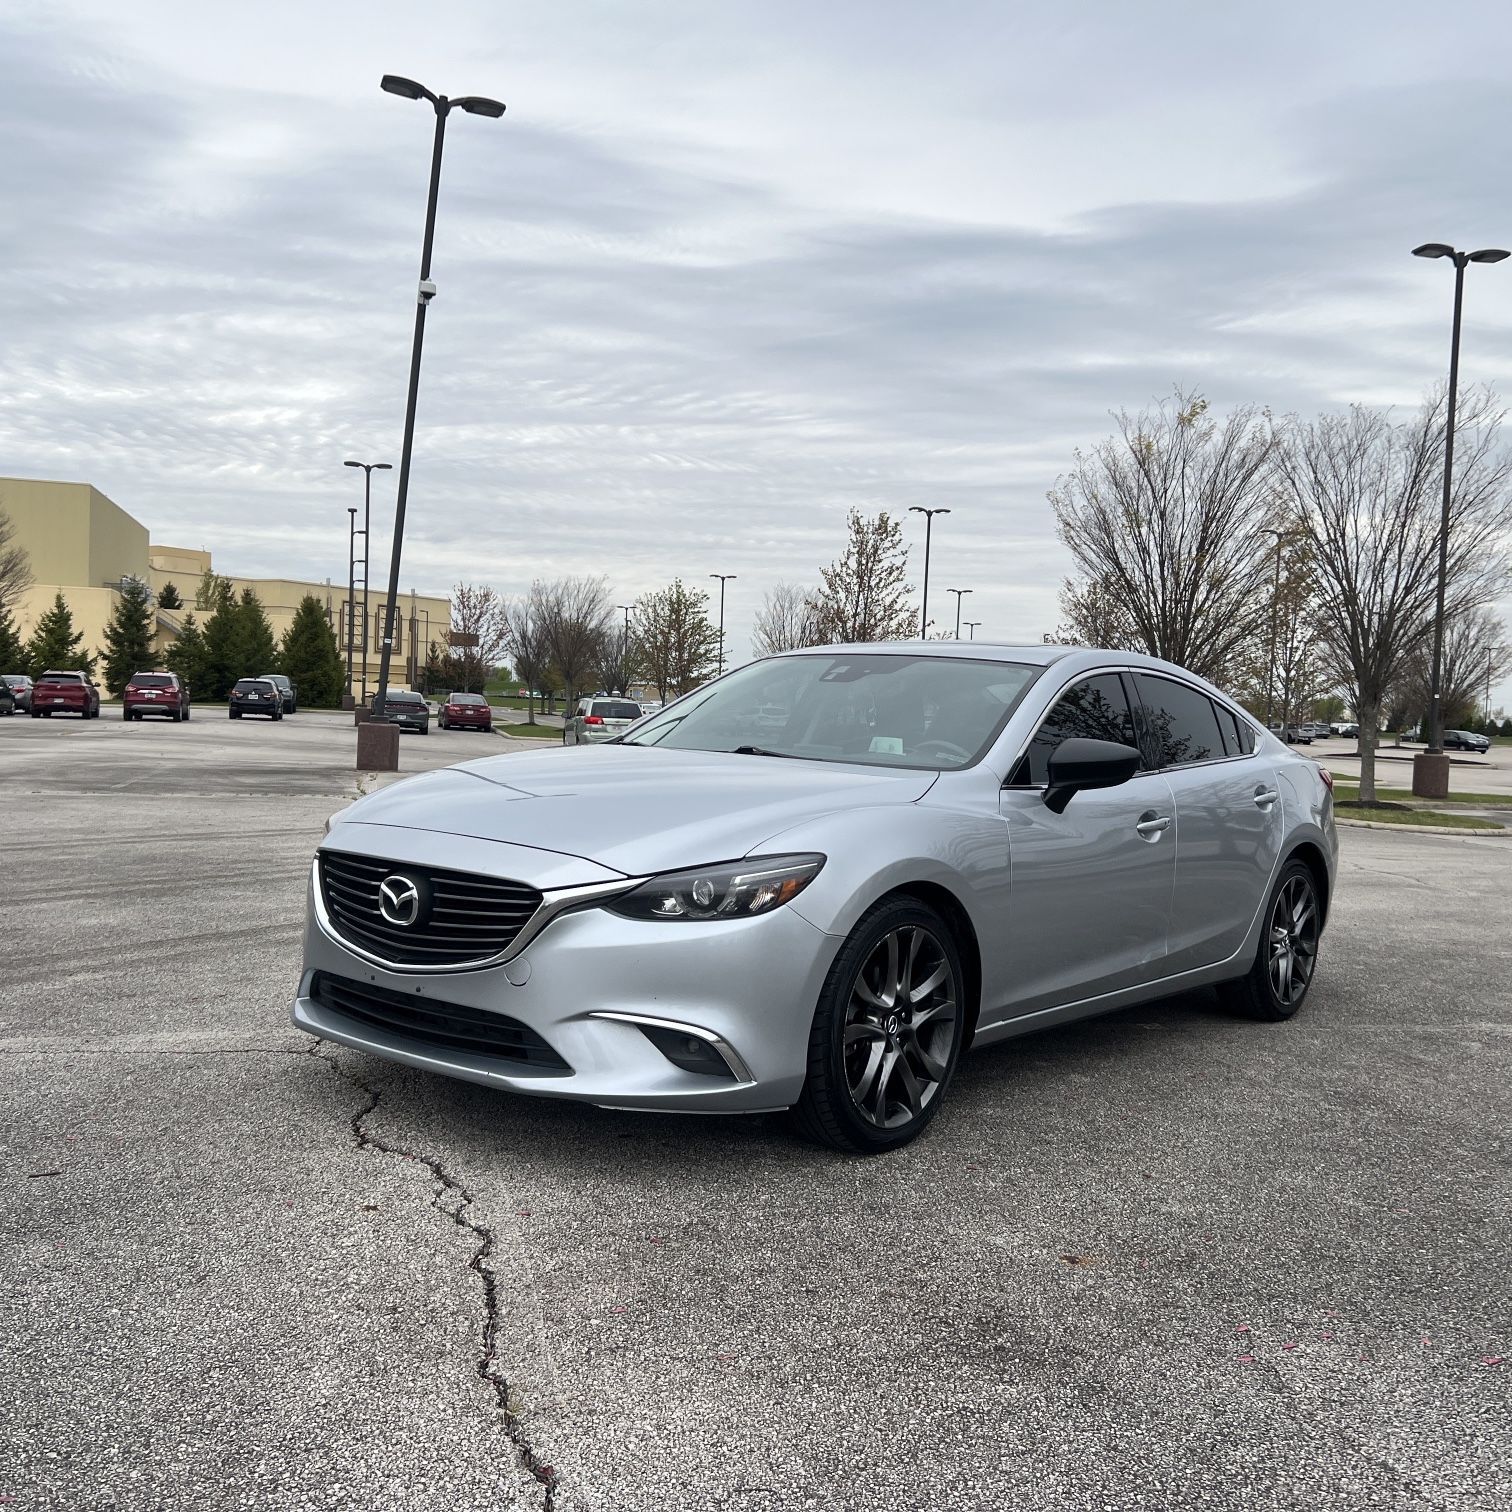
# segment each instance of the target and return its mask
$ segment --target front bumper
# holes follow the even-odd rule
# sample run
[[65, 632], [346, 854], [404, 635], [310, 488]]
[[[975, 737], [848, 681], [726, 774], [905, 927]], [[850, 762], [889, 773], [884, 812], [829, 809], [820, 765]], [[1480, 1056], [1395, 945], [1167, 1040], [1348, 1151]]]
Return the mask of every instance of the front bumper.
[[[313, 1034], [403, 1064], [533, 1096], [569, 1099], [610, 1107], [688, 1112], [755, 1112], [791, 1107], [803, 1089], [812, 1016], [825, 975], [842, 941], [821, 932], [789, 907], [759, 918], [718, 923], [639, 923], [595, 907], [558, 917], [506, 964], [480, 970], [418, 974], [380, 967], [354, 953], [328, 929], [315, 909], [312, 886], [299, 991], [292, 1008], [293, 1024]], [[406, 994], [425, 1004], [452, 1005], [508, 1016], [537, 1032], [570, 1068], [547, 1075], [508, 1059], [358, 1020], [311, 996], [316, 971]], [[680, 1069], [659, 1050], [641, 1026], [688, 1030], [731, 1051], [725, 1076]], [[500, 845], [496, 876], [520, 876], [507, 868], [514, 847]]]

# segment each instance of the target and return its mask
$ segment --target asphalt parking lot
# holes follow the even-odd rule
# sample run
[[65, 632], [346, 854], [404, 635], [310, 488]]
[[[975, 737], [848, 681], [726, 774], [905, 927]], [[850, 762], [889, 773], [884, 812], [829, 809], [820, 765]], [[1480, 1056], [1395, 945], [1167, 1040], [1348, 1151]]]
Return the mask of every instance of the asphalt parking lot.
[[[1316, 990], [1297, 1022], [1267, 1027], [1227, 1017], [1208, 994], [1174, 999], [988, 1050], [968, 1060], [941, 1117], [922, 1141], [883, 1161], [860, 1162], [792, 1143], [779, 1119], [662, 1119], [517, 1099], [317, 1045], [288, 1026], [308, 861], [328, 812], [355, 793], [350, 725], [303, 714], [273, 727], [198, 715], [189, 725], [0, 721], [5, 972], [1, 1001], [0, 1503], [20, 1508], [727, 1509], [929, 1512], [962, 1509], [1494, 1509], [1512, 1499], [1508, 1133], [1512, 1126], [1512, 841], [1344, 830], [1341, 884]], [[401, 745], [407, 770], [509, 748], [499, 738], [436, 732]]]

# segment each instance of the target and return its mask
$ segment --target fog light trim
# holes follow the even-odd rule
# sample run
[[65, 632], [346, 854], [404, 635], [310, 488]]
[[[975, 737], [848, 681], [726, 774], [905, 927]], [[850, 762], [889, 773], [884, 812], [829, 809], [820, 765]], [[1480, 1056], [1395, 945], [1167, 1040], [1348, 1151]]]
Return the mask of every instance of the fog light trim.
[[[720, 1076], [727, 1075], [737, 1083], [752, 1083], [755, 1079], [750, 1070], [733, 1046], [715, 1032], [700, 1026], [640, 1014], [610, 1010], [595, 1010], [588, 1014], [588, 1018], [626, 1023], [637, 1027], [670, 1063], [691, 1074]], [[691, 1053], [684, 1059], [677, 1056], [675, 1043], [677, 1039], [692, 1040], [708, 1048], [719, 1064], [696, 1064], [703, 1057]]]

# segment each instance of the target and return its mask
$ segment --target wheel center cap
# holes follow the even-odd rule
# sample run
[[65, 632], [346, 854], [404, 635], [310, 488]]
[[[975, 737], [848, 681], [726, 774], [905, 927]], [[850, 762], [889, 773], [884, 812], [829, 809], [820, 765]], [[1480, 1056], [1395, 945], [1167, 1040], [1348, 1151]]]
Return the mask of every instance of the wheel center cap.
[[899, 1015], [895, 1013], [889, 1016], [886, 1021], [884, 1026], [887, 1033], [891, 1036], [895, 1036], [899, 1033], [901, 1026], [901, 1019]]

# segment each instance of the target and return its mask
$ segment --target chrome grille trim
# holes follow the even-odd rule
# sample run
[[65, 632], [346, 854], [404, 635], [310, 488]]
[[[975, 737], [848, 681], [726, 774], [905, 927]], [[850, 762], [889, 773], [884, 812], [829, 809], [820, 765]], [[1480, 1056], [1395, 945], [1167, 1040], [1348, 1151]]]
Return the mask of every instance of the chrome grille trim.
[[[640, 876], [538, 893], [539, 903], [520, 926], [510, 943], [498, 952], [442, 963], [400, 962], [369, 950], [363, 943], [343, 933], [327, 908], [322, 881], [322, 855], [337, 854], [349, 860], [363, 862], [375, 870], [374, 885], [396, 870], [432, 871], [419, 863], [391, 862], [351, 853], [318, 850], [311, 866], [310, 890], [315, 919], [323, 934], [348, 952], [373, 965], [391, 973], [429, 975], [499, 966], [517, 957], [558, 915], [626, 893], [648, 880]], [[495, 879], [471, 873], [483, 884]]]

